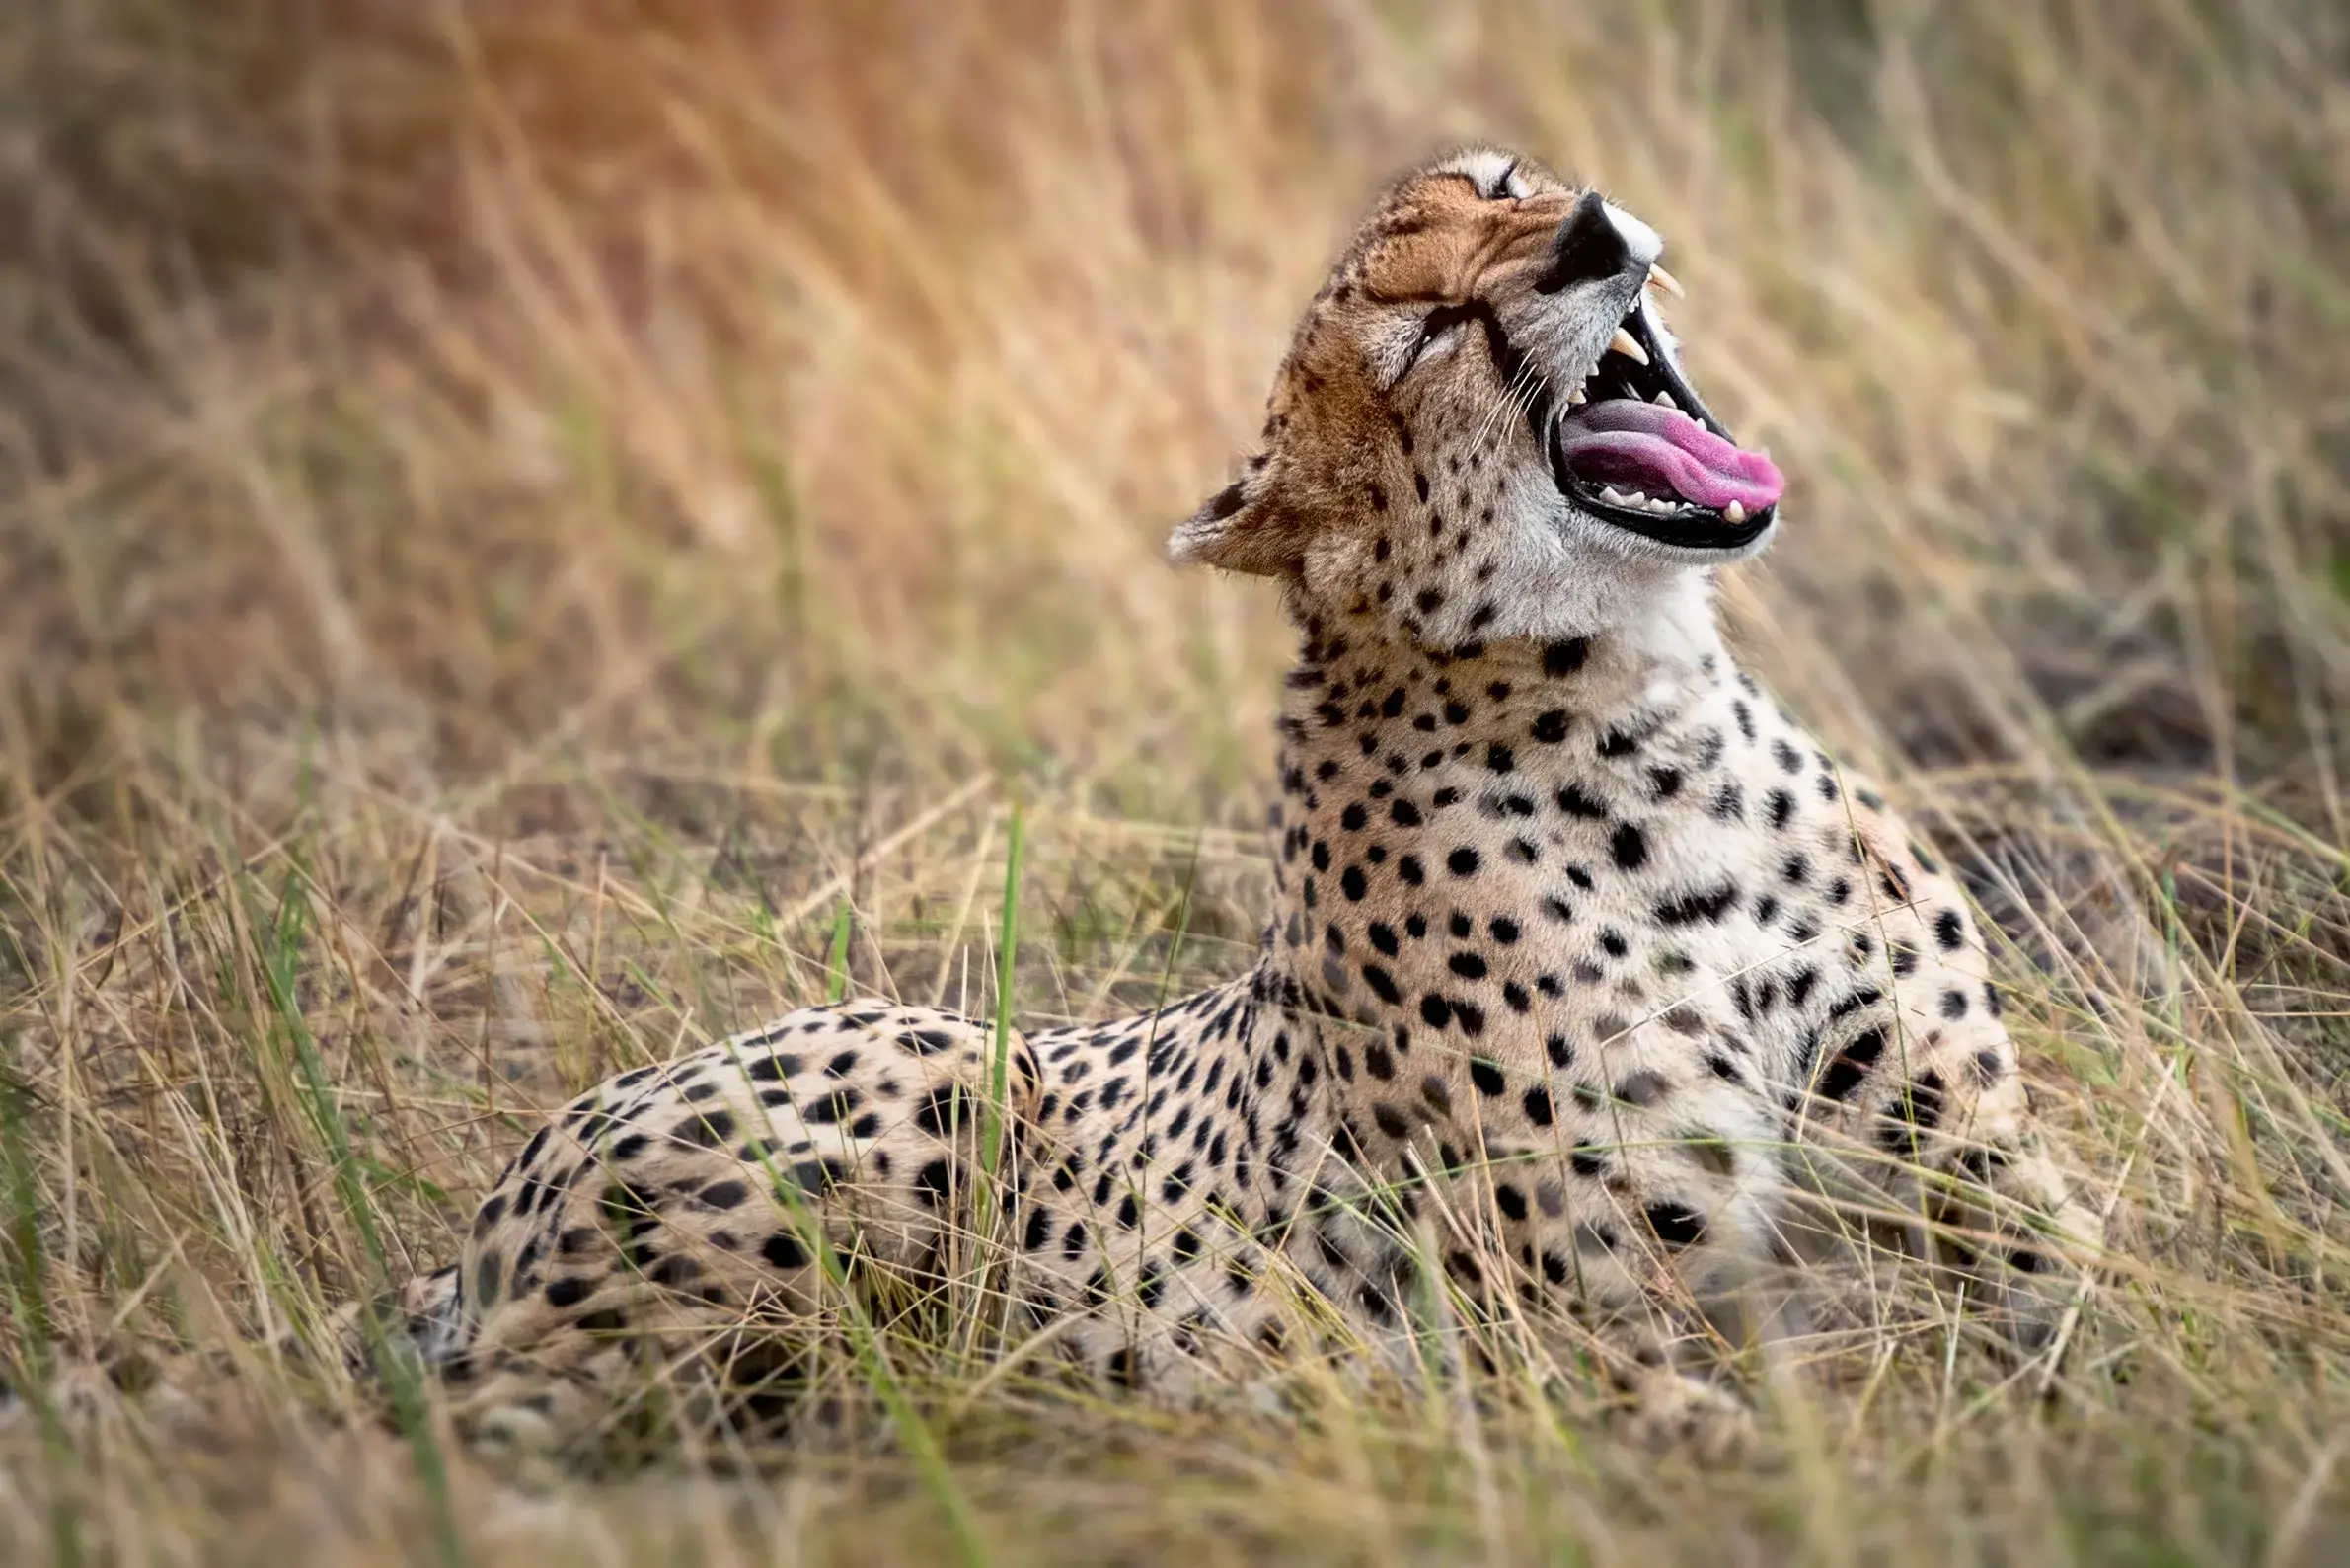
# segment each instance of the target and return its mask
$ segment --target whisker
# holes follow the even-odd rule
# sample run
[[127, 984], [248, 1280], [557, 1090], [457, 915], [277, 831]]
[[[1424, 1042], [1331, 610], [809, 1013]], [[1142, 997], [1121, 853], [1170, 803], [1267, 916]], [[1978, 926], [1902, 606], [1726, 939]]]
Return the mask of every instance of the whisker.
[[1522, 383], [1528, 383], [1526, 395], [1529, 399], [1536, 388], [1543, 384], [1542, 373], [1529, 362], [1522, 362], [1517, 373], [1503, 389], [1500, 398], [1482, 418], [1472, 444], [1483, 450], [1487, 435], [1496, 427], [1496, 417], [1513, 409], [1522, 417], [1524, 410], [1518, 389]]
[[1491, 402], [1478, 415], [1478, 430], [1479, 441], [1496, 412], [1505, 406], [1511, 395], [1512, 385], [1505, 383], [1497, 389]]
[[[1530, 361], [1521, 364], [1519, 374], [1504, 391], [1502, 403], [1493, 412], [1500, 413], [1506, 411], [1514, 417], [1523, 418], [1532, 406], [1533, 400], [1547, 391], [1550, 385], [1548, 375]], [[1507, 418], [1497, 421], [1490, 415], [1481, 423], [1474, 443], [1481, 452], [1486, 446], [1486, 437], [1507, 429]]]

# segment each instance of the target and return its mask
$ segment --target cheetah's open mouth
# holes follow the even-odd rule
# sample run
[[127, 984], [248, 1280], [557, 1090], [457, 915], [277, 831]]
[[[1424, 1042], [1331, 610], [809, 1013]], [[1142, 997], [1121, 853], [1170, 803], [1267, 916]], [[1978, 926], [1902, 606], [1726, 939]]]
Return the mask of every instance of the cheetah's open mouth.
[[1743, 547], [1769, 528], [1784, 480], [1767, 454], [1738, 447], [1659, 345], [1644, 303], [1635, 300], [1612, 345], [1551, 425], [1548, 442], [1555, 483], [1578, 504], [1605, 520], [1665, 544], [1691, 549], [1727, 550]]

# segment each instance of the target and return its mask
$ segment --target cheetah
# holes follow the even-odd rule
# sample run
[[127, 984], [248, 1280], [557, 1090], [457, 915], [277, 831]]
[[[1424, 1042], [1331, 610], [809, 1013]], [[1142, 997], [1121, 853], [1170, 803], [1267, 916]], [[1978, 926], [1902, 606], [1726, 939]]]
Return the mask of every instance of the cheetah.
[[795, 1337], [869, 1293], [939, 1277], [960, 1236], [987, 1231], [1014, 1308], [1083, 1374], [1178, 1397], [1333, 1324], [1408, 1369], [1428, 1288], [1467, 1309], [1520, 1309], [1614, 1376], [1632, 1412], [1674, 1424], [1738, 1401], [1713, 1377], [1767, 1281], [1803, 1272], [1854, 1212], [1892, 1222], [1969, 1285], [1968, 1302], [2028, 1346], [2061, 1309], [2095, 1229], [2072, 1179], [2038, 1143], [1981, 937], [1953, 878], [1864, 781], [1837, 764], [1730, 658], [1711, 610], [1712, 575], [1772, 542], [1784, 481], [1766, 453], [1740, 448], [1693, 389], [1662, 308], [1678, 290], [1648, 224], [1524, 158], [1477, 147], [1419, 168], [1386, 190], [1306, 312], [1273, 386], [1260, 448], [1169, 542], [1172, 560], [1275, 579], [1303, 645], [1284, 688], [1270, 915], [1251, 972], [1144, 1015], [1024, 1033], [877, 998], [810, 1008], [587, 1090], [541, 1126], [481, 1205], [455, 1266], [407, 1289], [411, 1327], [477, 1437], [543, 1446], [567, 1442], [655, 1364], [789, 1367]]

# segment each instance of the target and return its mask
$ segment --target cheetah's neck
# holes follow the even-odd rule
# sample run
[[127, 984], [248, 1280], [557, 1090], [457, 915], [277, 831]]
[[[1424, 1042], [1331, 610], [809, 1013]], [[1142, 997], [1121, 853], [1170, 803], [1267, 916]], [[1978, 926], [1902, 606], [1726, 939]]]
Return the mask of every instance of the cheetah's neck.
[[[1560, 1056], [1556, 1020], [1589, 1004], [1599, 943], [1614, 946], [1608, 903], [1643, 855], [1650, 874], [1671, 849], [1639, 835], [1662, 799], [1697, 816], [1695, 793], [1740, 787], [1723, 755], [1735, 706], [1756, 700], [1723, 649], [1702, 581], [1637, 628], [1543, 644], [1520, 640], [1440, 653], [1413, 644], [1377, 614], [1305, 618], [1306, 645], [1288, 683], [1282, 717], [1281, 798], [1272, 814], [1276, 894], [1264, 964], [1316, 1025], [1342, 1107], [1369, 1099], [1342, 1086], [1375, 1079], [1419, 1084], [1432, 1099], [1448, 1092], [1429, 1074], [1454, 1074], [1481, 1057], [1522, 1070]], [[1349, 1123], [1345, 1131], [1376, 1147], [1374, 1129]]]

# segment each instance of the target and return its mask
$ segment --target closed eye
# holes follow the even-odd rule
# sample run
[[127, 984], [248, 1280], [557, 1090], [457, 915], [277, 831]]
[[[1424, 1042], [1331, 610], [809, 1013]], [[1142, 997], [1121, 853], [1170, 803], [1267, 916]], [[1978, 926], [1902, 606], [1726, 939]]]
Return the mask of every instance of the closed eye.
[[1467, 322], [1478, 314], [1472, 306], [1453, 304], [1439, 307], [1429, 312], [1422, 320], [1420, 333], [1396, 377], [1399, 381], [1411, 370], [1427, 352], [1458, 336]]

